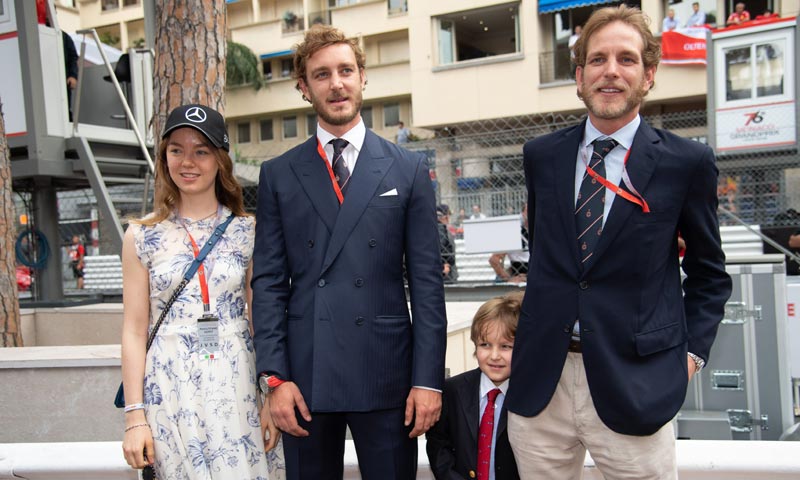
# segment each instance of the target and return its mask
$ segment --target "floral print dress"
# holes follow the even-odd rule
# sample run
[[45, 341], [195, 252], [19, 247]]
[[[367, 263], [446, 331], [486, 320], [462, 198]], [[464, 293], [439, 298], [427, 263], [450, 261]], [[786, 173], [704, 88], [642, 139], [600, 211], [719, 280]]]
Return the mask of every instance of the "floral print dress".
[[[219, 317], [219, 358], [205, 360], [199, 351], [197, 319], [204, 314], [198, 273], [189, 282], [170, 309], [147, 354], [144, 381], [144, 398], [147, 419], [155, 440], [156, 474], [158, 480], [267, 479], [267, 463], [259, 424], [254, 349], [248, 322], [244, 315], [246, 272], [252, 256], [254, 236], [254, 217], [235, 217], [203, 263], [208, 284], [211, 313]], [[205, 243], [216, 226], [231, 213], [223, 207], [216, 217], [197, 221], [174, 215], [154, 226], [132, 225], [137, 255], [149, 273], [151, 329], [194, 257], [187, 230], [199, 247]]]

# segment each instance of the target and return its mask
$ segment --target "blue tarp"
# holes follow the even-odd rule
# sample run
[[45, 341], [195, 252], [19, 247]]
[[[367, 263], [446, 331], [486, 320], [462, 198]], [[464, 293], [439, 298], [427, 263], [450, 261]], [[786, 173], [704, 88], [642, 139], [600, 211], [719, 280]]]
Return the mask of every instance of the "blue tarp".
[[610, 3], [613, 3], [617, 0], [539, 0], [539, 13], [542, 14], [581, 7]]

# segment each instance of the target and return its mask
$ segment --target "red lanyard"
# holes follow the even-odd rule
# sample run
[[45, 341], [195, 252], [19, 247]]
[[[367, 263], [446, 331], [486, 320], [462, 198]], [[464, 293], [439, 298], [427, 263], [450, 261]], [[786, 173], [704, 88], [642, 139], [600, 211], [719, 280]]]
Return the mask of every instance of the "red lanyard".
[[605, 187], [626, 200], [635, 204], [641, 207], [644, 213], [650, 213], [649, 206], [643, 197], [633, 186], [627, 173], [626, 167], [630, 154], [631, 150], [627, 149], [623, 164], [622, 179], [626, 186], [632, 192], [629, 192], [616, 185], [597, 173], [590, 167], [586, 158], [585, 150], [582, 150], [582, 157], [588, 174], [598, 181]]
[[[210, 310], [210, 303], [208, 286], [204, 270], [203, 263], [200, 263], [198, 270], [198, 274], [200, 285], [204, 313], [208, 313]], [[190, 240], [195, 258], [199, 255], [200, 251], [195, 241], [185, 225], [183, 225]]]
[[340, 204], [340, 206], [343, 202], [343, 195], [337, 181], [336, 181], [334, 173], [332, 169], [331, 161], [329, 161], [322, 145], [317, 137], [318, 143], [318, 148], [317, 150], [320, 156], [324, 161], [326, 165], [335, 193]]

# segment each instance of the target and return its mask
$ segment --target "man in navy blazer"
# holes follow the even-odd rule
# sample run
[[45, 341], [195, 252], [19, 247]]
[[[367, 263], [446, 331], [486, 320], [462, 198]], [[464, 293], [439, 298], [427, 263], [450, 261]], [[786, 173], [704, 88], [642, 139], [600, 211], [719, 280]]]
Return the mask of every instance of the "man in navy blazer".
[[[446, 324], [434, 196], [426, 159], [389, 143], [365, 128], [359, 112], [366, 80], [363, 54], [356, 39], [349, 39], [333, 27], [318, 25], [309, 30], [296, 51], [294, 63], [298, 88], [320, 118], [316, 136], [261, 167], [252, 283], [254, 336], [260, 385], [269, 398], [261, 415], [271, 414], [283, 435], [288, 479], [342, 479], [345, 430], [349, 427], [358, 455], [361, 474], [364, 479], [414, 479], [417, 462], [416, 439], [439, 419], [446, 338]], [[407, 275], [411, 312], [409, 316], [403, 276]]]
[[[586, 24], [575, 48], [577, 89], [589, 112], [584, 123], [532, 140], [524, 146], [524, 162], [533, 230], [527, 287], [516, 337], [508, 398], [508, 433], [522, 478], [581, 478], [586, 448], [606, 478], [664, 479], [677, 478], [672, 420], [684, 401], [688, 382], [707, 359], [732, 288], [719, 238], [716, 189], [718, 172], [711, 148], [648, 126], [638, 114], [643, 98], [652, 87], [661, 49], [640, 10], [623, 6], [597, 10]], [[686, 277], [681, 286], [677, 239], [679, 231], [687, 245], [682, 266]]]

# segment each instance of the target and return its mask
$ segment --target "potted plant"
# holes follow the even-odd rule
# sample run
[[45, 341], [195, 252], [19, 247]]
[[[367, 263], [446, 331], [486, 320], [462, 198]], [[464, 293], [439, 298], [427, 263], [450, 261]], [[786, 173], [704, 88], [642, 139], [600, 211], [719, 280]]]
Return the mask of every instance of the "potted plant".
[[293, 12], [289, 10], [287, 10], [283, 15], [283, 20], [287, 29], [293, 28], [296, 24], [298, 16]]

